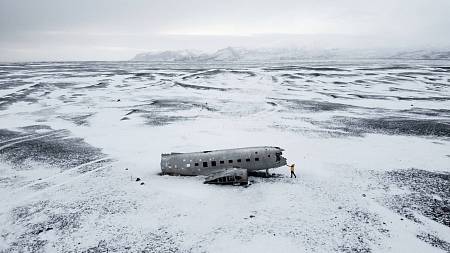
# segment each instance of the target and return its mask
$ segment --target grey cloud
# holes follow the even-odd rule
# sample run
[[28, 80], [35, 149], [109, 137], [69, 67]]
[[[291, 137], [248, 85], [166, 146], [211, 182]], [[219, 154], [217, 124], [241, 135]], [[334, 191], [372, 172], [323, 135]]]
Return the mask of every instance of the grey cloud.
[[114, 60], [127, 59], [140, 50], [157, 50], [191, 48], [211, 50], [228, 45], [250, 47], [280, 45], [291, 45], [305, 43], [304, 35], [318, 34], [319, 44], [330, 45], [325, 35], [341, 35], [338, 44], [347, 44], [353, 46], [361, 46], [368, 41], [375, 46], [406, 47], [420, 47], [425, 46], [450, 47], [450, 1], [444, 0], [428, 1], [424, 0], [370, 1], [346, 0], [339, 1], [323, 0], [281, 0], [275, 1], [253, 0], [241, 1], [187, 0], [183, 1], [169, 0], [136, 1], [114, 0], [46, 0], [36, 1], [14, 0], [0, 0], [0, 60], [18, 60], [85, 59]]

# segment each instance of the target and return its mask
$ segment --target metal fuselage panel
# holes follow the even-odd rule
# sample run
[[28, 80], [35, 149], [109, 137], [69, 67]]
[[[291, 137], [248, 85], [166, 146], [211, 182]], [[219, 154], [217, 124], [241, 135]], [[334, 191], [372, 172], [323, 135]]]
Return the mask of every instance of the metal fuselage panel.
[[248, 174], [246, 169], [238, 169], [234, 168], [232, 169], [226, 169], [220, 172], [211, 174], [205, 178], [205, 182], [203, 183], [212, 184], [236, 184], [240, 185], [244, 184], [248, 184]]
[[262, 170], [280, 167], [281, 166], [286, 165], [286, 159], [282, 155], [283, 148], [266, 146], [264, 147], [257, 147], [219, 150], [188, 153], [182, 153], [162, 154], [161, 159], [161, 169], [164, 174], [185, 175], [195, 176], [196, 175], [208, 175], [225, 169], [236, 168], [246, 169], [250, 171]]

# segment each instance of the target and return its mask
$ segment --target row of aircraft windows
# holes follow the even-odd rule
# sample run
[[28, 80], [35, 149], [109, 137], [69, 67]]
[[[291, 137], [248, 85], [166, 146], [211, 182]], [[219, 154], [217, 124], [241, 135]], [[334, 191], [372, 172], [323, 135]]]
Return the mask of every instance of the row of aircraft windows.
[[[217, 166], [217, 162], [215, 161], [211, 161], [211, 166]], [[203, 162], [203, 167], [208, 167], [208, 162]], [[237, 159], [236, 161], [239, 163], [243, 162], [242, 161], [242, 159]], [[218, 164], [223, 164], [226, 162], [222, 160], [218, 162], [220, 163]], [[199, 163], [197, 162], [193, 164], [197, 167], [199, 166]], [[248, 158], [244, 160], [246, 160], [246, 162], [250, 162], [251, 159], [249, 158]], [[228, 160], [228, 163], [231, 164], [233, 163], [233, 160]], [[255, 161], [259, 161], [259, 159], [258, 157], [254, 157]], [[190, 167], [192, 165], [188, 163], [187, 165], [186, 163], [186, 167]], [[166, 164], [170, 167], [168, 168], [171, 168], [171, 166], [170, 164]], [[279, 159], [278, 154], [277, 156], [277, 162]], [[268, 157], [272, 157], [271, 156], [269, 153]], [[175, 167], [176, 169], [176, 164]], [[256, 151], [255, 153], [257, 153]]]
[[[217, 162], [215, 161], [211, 161], [211, 166], [216, 166], [217, 164]], [[208, 167], [208, 162], [203, 162], [203, 167]], [[239, 163], [243, 162], [242, 161], [242, 159], [237, 159], [236, 161]], [[233, 163], [233, 160], [228, 160], [228, 163], [231, 164]], [[224, 161], [219, 161], [219, 164], [223, 164], [226, 162]], [[251, 159], [248, 158], [247, 157], [246, 162], [250, 162]], [[259, 158], [257, 157], [256, 156], [255, 161], [259, 161]], [[199, 166], [199, 163], [196, 163], [193, 165], [198, 166]]]

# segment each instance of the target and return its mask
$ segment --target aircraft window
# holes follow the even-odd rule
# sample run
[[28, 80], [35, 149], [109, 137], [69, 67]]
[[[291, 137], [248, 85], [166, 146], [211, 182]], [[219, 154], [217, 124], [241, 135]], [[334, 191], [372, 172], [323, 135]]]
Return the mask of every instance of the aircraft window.
[[258, 154], [258, 152], [255, 152], [255, 154]]
[[208, 163], [207, 162], [203, 162], [203, 167], [208, 167]]
[[250, 162], [250, 159], [248, 158], [247, 157], [246, 162]]
[[267, 156], [270, 157], [270, 154]]
[[195, 163], [195, 166], [199, 166], [199, 163]]
[[241, 159], [237, 159], [237, 162], [240, 163], [241, 161]]
[[229, 163], [233, 163], [233, 160], [228, 160]]
[[220, 164], [224, 164], [224, 161], [220, 161]]
[[282, 153], [276, 153], [276, 161], [280, 161], [281, 160], [281, 156], [280, 158], [281, 154]]
[[212, 161], [211, 164], [211, 166], [216, 166], [216, 161]]
[[259, 161], [259, 158], [257, 157], [256, 156], [255, 161]]
[[190, 166], [189, 162], [187, 165], [186, 163], [186, 167], [190, 167]]

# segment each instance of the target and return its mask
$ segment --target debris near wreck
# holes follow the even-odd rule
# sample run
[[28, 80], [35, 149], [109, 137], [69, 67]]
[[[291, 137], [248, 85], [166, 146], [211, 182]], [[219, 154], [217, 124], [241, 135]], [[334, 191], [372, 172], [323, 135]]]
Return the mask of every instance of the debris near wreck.
[[213, 174], [207, 177], [206, 178], [204, 182], [206, 184], [222, 184], [243, 185], [247, 185], [248, 183], [248, 179], [247, 170], [234, 168], [235, 169], [227, 169]]

